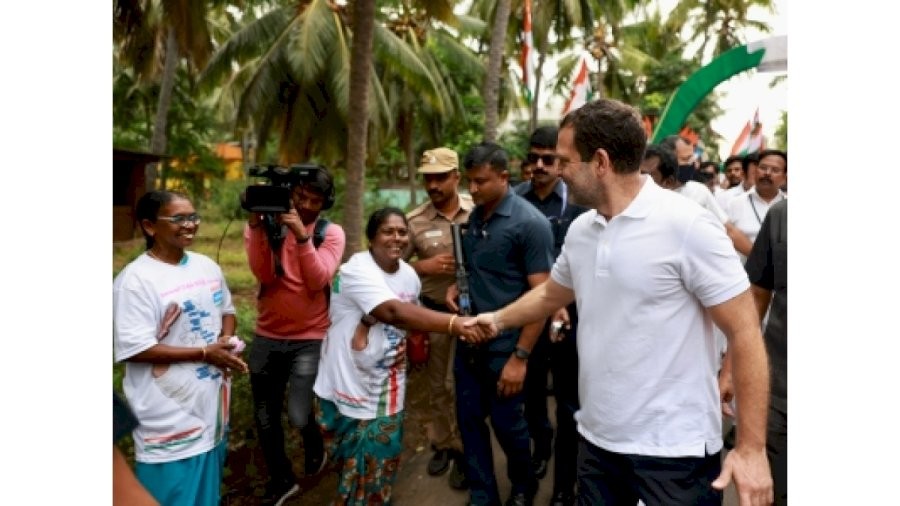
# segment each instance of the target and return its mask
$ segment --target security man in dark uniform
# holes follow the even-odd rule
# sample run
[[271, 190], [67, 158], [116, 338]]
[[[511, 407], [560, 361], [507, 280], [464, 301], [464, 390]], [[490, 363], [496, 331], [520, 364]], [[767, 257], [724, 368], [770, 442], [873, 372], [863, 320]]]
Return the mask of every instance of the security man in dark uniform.
[[[545, 325], [531, 354], [525, 385], [525, 414], [534, 447], [532, 465], [537, 478], [542, 479], [546, 474], [551, 453], [553, 431], [547, 413], [547, 377], [549, 368], [553, 376], [553, 391], [556, 398], [556, 415], [557, 431], [554, 452], [554, 485], [551, 506], [567, 506], [573, 504], [576, 478], [577, 445], [578, 439], [574, 415], [578, 408], [578, 364], [576, 342], [577, 312], [575, 302], [561, 309]], [[567, 202], [567, 186], [560, 176], [560, 169], [555, 154], [558, 130], [555, 126], [545, 126], [535, 130], [530, 138], [526, 159], [533, 167], [533, 178], [515, 187], [516, 193], [532, 204], [550, 220], [554, 241], [554, 259], [559, 255], [570, 223], [587, 208]]]
[[[542, 320], [524, 327], [506, 330], [483, 344], [458, 343], [454, 366], [458, 421], [463, 443], [471, 504], [497, 506], [500, 500], [493, 464], [490, 435], [484, 419], [489, 416], [495, 434], [507, 458], [508, 474], [513, 488], [506, 505], [531, 505], [537, 489], [537, 482], [530, 464], [531, 455], [529, 434], [523, 411], [524, 398], [523, 389], [530, 353], [544, 325]], [[464, 158], [465, 175], [476, 206], [470, 215], [469, 226], [463, 237], [463, 250], [467, 266], [473, 311], [477, 313], [499, 309], [547, 279], [552, 265], [553, 240], [549, 219], [509, 188], [508, 155], [498, 144], [483, 142], [470, 150]], [[457, 286], [448, 289], [447, 305], [457, 310]]]

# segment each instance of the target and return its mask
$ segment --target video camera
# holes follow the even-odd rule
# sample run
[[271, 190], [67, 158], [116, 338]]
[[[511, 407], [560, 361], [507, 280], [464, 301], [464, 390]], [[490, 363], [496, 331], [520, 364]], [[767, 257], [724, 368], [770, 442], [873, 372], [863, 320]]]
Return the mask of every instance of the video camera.
[[251, 185], [246, 188], [245, 197], [241, 202], [241, 207], [249, 212], [279, 214], [289, 212], [292, 207], [291, 196], [291, 191], [294, 186], [303, 183], [316, 183], [319, 179], [319, 170], [326, 170], [321, 166], [309, 164], [295, 164], [287, 167], [271, 164], [253, 166], [248, 171], [250, 176], [266, 178], [270, 184], [260, 185], [261, 184]]
[[[292, 189], [299, 184], [308, 185], [324, 195], [322, 210], [330, 209], [335, 202], [335, 193], [332, 177], [324, 167], [312, 164], [294, 164], [289, 167], [271, 164], [252, 166], [248, 171], [250, 176], [268, 179], [268, 184], [254, 184], [247, 187], [241, 199], [241, 207], [249, 212], [261, 214], [263, 226], [273, 252], [279, 251], [286, 236], [286, 229], [278, 219], [279, 214], [288, 213], [293, 208], [292, 197]], [[280, 256], [275, 254], [275, 270], [277, 275], [284, 274], [280, 263]]]

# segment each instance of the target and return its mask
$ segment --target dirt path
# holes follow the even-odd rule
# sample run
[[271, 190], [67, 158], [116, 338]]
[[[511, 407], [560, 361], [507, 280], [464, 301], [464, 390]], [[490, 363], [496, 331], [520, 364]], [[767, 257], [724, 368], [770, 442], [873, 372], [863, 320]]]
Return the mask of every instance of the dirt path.
[[[432, 454], [425, 434], [424, 421], [424, 408], [427, 404], [427, 389], [423, 388], [424, 375], [414, 370], [409, 373], [406, 404], [407, 415], [404, 424], [404, 448], [398, 477], [394, 489], [394, 504], [400, 506], [463, 506], [468, 499], [468, 492], [454, 490], [447, 484], [447, 475], [432, 477], [425, 471]], [[246, 430], [242, 437], [232, 433], [224, 483], [227, 491], [222, 498], [222, 506], [258, 506], [265, 485], [263, 460], [252, 430]], [[332, 462], [320, 475], [299, 479], [301, 493], [285, 503], [285, 506], [318, 505], [328, 505], [336, 486], [336, 468]], [[495, 473], [499, 482], [501, 499], [508, 496], [510, 487], [506, 472], [506, 459], [495, 438], [492, 437]], [[288, 448], [294, 449], [294, 469], [297, 476], [302, 476], [303, 451], [301, 440], [296, 432], [286, 433]], [[540, 506], [549, 504], [553, 480], [553, 461], [551, 460], [548, 473], [541, 482], [534, 504]], [[726, 491], [723, 506], [738, 506], [734, 489], [731, 485]], [[555, 401], [551, 396], [548, 400], [548, 411], [554, 424]]]

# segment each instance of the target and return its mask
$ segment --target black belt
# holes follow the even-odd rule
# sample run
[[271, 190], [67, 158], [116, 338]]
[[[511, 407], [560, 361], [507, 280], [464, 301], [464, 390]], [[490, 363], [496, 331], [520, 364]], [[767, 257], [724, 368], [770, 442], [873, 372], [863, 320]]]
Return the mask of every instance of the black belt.
[[429, 309], [436, 311], [445, 312], [453, 312], [444, 304], [438, 302], [430, 298], [423, 295], [419, 297], [422, 305]]

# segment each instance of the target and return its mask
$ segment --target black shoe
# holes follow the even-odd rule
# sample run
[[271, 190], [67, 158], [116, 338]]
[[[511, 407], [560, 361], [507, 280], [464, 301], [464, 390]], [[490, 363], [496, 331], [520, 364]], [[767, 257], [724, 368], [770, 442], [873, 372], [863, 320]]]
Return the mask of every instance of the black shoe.
[[465, 475], [465, 464], [462, 455], [454, 451], [454, 455], [452, 459], [452, 469], [450, 473], [448, 481], [452, 489], [459, 490], [464, 490], [468, 489], [468, 484]]
[[546, 476], [548, 469], [548, 463], [549, 459], [541, 457], [533, 457], [531, 462], [534, 475], [538, 480], [542, 479]]
[[282, 506], [287, 499], [299, 493], [300, 489], [298, 484], [294, 482], [281, 482], [279, 483], [270, 483], [266, 488], [266, 492], [262, 499], [261, 504], [264, 506]]
[[450, 449], [439, 449], [434, 453], [427, 466], [427, 471], [430, 476], [439, 476], [445, 473], [449, 469], [450, 459]]
[[312, 476], [321, 472], [327, 464], [327, 456], [323, 447], [317, 450], [312, 448], [306, 451], [305, 455], [304, 470], [305, 476]]
[[505, 503], [505, 506], [533, 506], [533, 498], [529, 497], [523, 493], [518, 493], [510, 495], [510, 496]]
[[550, 502], [550, 506], [573, 506], [575, 503], [575, 499], [573, 493], [559, 492], [555, 492], [552, 497]]

